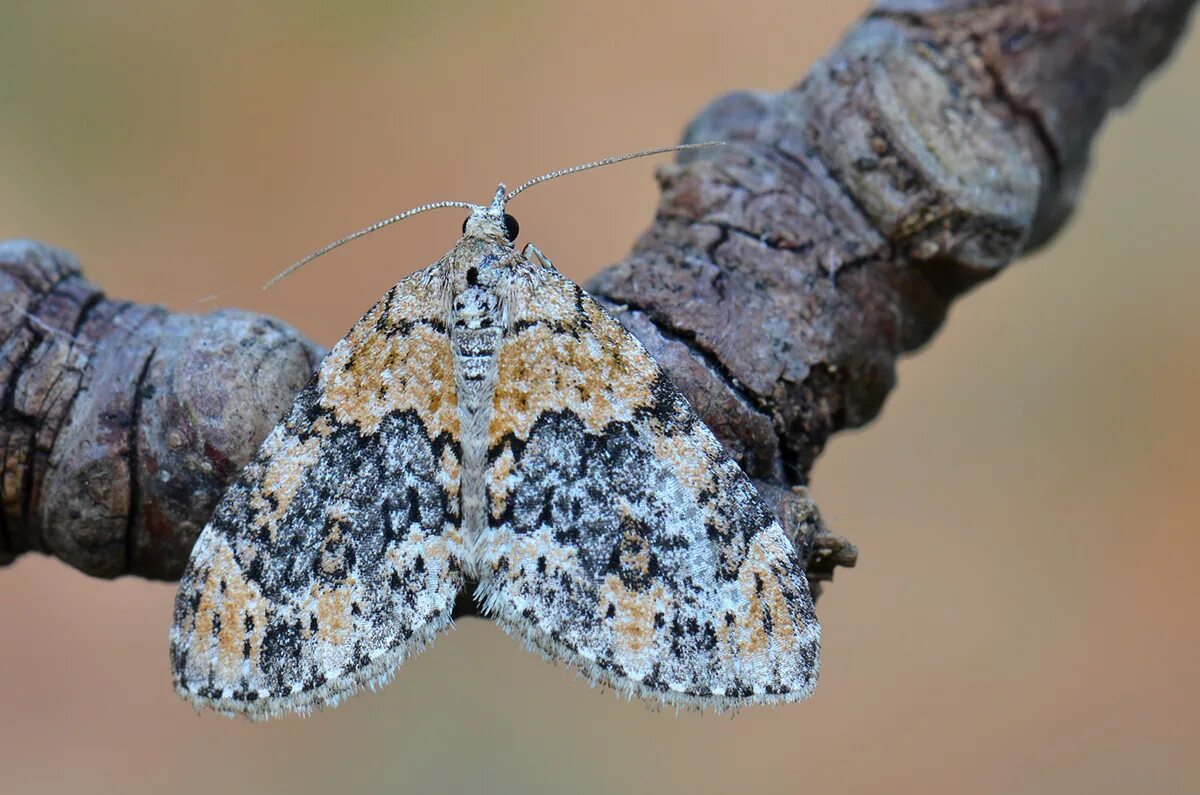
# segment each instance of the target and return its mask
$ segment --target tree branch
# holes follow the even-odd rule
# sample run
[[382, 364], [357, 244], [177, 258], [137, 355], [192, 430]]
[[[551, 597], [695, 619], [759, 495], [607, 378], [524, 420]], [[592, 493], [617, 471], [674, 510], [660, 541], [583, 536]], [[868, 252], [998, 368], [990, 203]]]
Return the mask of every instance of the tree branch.
[[[817, 581], [855, 560], [854, 546], [826, 532], [804, 488], [810, 468], [832, 433], [873, 419], [895, 380], [895, 359], [929, 340], [955, 298], [1055, 235], [1074, 209], [1094, 135], [1109, 110], [1127, 101], [1140, 81], [1166, 57], [1186, 24], [1192, 0], [881, 0], [797, 87], [775, 94], [740, 92], [717, 99], [692, 122], [686, 140], [724, 139], [734, 146], [693, 153], [659, 172], [663, 195], [654, 223], [627, 258], [594, 277], [588, 286], [644, 342], [780, 513]], [[0, 564], [30, 550], [51, 554], [92, 575], [175, 578], [222, 490], [289, 405], [319, 359], [320, 350], [279, 321], [235, 310], [197, 316], [107, 299], [67, 254], [37, 243], [9, 242], [0, 250], [0, 463]]]

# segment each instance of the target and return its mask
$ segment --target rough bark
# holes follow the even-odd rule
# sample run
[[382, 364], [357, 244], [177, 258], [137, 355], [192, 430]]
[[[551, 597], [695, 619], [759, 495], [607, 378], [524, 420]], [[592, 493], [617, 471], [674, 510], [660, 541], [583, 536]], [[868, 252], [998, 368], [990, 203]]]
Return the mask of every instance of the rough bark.
[[[1168, 55], [1186, 23], [1192, 0], [881, 0], [795, 88], [775, 94], [740, 92], [717, 99], [690, 124], [687, 140], [727, 139], [733, 146], [697, 151], [659, 172], [663, 195], [655, 220], [627, 258], [599, 274], [587, 285], [645, 342], [720, 438], [776, 505], [817, 581], [855, 560], [855, 547], [824, 529], [804, 487], [812, 464], [833, 432], [869, 422], [895, 382], [895, 358], [930, 339], [954, 299], [1058, 232], [1074, 208], [1094, 136], [1109, 110], [1127, 101], [1140, 81]], [[243, 312], [184, 315], [106, 298], [68, 255], [38, 243], [12, 242], [0, 247], [0, 483], [0, 564], [30, 550], [49, 553], [92, 575], [174, 578], [221, 491], [287, 407], [318, 359], [321, 351], [279, 321]]]
[[164, 308], [111, 300], [81, 276], [78, 264], [69, 255], [38, 243], [15, 241], [0, 245], [0, 341], [0, 495], [0, 563], [30, 549], [51, 554], [89, 574], [108, 577], [127, 574], [170, 579], [179, 577], [191, 546], [228, 481], [240, 470], [307, 380], [320, 351], [279, 321], [245, 312], [223, 311], [202, 316], [169, 313]]

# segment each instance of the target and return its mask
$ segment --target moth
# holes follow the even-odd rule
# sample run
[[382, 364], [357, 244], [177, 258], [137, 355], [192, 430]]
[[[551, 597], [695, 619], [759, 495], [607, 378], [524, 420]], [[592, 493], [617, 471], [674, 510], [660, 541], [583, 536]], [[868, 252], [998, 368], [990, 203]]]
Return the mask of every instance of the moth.
[[580, 287], [561, 275], [532, 243], [517, 249], [518, 224], [505, 208], [513, 197], [534, 184], [568, 173], [681, 147], [668, 146], [545, 174], [508, 193], [501, 184], [489, 205], [441, 201], [399, 214], [314, 252], [281, 275], [369, 231], [441, 206], [468, 209], [460, 239], [445, 256], [392, 287], [333, 348], [287, 414], [225, 495], [195, 545], [178, 591], [169, 641], [174, 686], [193, 705], [254, 718], [310, 711], [389, 680], [400, 664], [449, 627], [459, 593], [471, 593], [480, 611], [550, 659], [575, 667], [594, 682], [657, 704], [719, 709], [804, 699], [816, 685], [820, 633], [804, 572], [773, 512], [637, 339]]

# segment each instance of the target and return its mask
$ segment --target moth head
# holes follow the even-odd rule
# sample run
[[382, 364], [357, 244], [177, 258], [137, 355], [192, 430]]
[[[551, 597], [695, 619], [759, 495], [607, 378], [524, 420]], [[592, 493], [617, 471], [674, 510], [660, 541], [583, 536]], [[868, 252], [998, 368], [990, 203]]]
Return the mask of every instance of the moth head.
[[498, 188], [490, 205], [472, 207], [471, 212], [463, 221], [462, 232], [464, 236], [478, 239], [515, 241], [519, 233], [519, 224], [513, 216], [504, 211], [507, 200], [505, 184], [501, 183]]

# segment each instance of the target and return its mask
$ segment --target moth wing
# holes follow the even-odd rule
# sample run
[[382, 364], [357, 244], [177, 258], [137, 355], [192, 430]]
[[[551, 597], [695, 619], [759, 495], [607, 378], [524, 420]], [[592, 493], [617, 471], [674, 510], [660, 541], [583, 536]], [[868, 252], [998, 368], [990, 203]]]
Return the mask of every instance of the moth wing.
[[387, 680], [401, 662], [449, 624], [454, 600], [463, 583], [463, 549], [458, 529], [458, 419], [452, 357], [443, 321], [439, 266], [435, 265], [400, 282], [380, 300], [333, 349], [291, 409], [227, 493], [197, 541], [180, 584], [170, 636], [174, 679], [177, 692], [197, 705], [260, 719], [284, 712], [306, 712]]
[[818, 672], [819, 630], [807, 582], [793, 547], [752, 484], [663, 373], [642, 345], [580, 288], [546, 265], [512, 289], [510, 333], [502, 346], [489, 440], [488, 504], [491, 530], [476, 550], [475, 562], [482, 574], [477, 596], [487, 613], [553, 659], [569, 662], [615, 690], [666, 703], [725, 709], [751, 703], [800, 700], [814, 689]]

